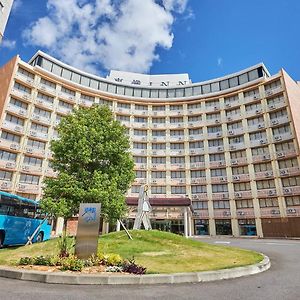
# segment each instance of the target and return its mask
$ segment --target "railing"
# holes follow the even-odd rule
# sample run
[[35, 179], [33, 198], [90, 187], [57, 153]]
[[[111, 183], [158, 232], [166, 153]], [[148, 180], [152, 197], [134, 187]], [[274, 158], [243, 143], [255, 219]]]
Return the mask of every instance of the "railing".
[[21, 169], [23, 172], [30, 173], [41, 173], [42, 171], [42, 170], [41, 166], [37, 166], [31, 165], [23, 164]]
[[4, 121], [2, 126], [5, 130], [6, 129], [19, 133], [23, 133], [24, 131], [24, 127], [8, 121]]
[[12, 112], [20, 116], [27, 117], [28, 113], [28, 111], [27, 110], [11, 104], [8, 104], [7, 107], [7, 111]]

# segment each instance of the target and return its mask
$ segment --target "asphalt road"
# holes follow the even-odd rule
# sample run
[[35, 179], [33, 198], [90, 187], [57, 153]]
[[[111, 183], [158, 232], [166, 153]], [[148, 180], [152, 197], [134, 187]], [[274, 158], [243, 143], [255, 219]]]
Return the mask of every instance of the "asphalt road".
[[138, 299], [203, 299], [208, 300], [212, 299], [223, 300], [272, 299], [273, 300], [296, 300], [300, 299], [300, 241], [294, 240], [277, 240], [235, 239], [226, 238], [219, 239], [207, 238], [202, 240], [207, 242], [256, 250], [264, 253], [270, 257], [272, 265], [270, 270], [259, 274], [243, 278], [207, 283], [169, 285], [141, 286], [85, 286], [55, 285], [43, 284], [0, 278], [0, 299], [6, 300], [15, 299], [29, 300], [68, 299], [72, 300], [83, 299], [87, 300], [94, 299], [116, 299], [120, 300], [127, 299], [133, 300]]

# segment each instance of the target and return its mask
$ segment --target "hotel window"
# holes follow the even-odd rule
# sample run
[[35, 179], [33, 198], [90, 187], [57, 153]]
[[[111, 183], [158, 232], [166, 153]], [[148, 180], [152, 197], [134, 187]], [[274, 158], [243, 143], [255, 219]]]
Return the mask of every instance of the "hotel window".
[[151, 174], [151, 178], [162, 179], [166, 178], [166, 172], [162, 171], [152, 171]]
[[191, 185], [191, 190], [192, 194], [202, 193], [206, 193], [207, 191], [206, 185], [193, 185], [192, 187]]
[[146, 157], [134, 156], [133, 158], [135, 163], [144, 164], [148, 163], [147, 162], [147, 158]]
[[246, 191], [250, 191], [251, 189], [250, 183], [248, 182], [242, 182], [240, 183], [234, 183], [233, 186], [234, 186], [234, 190], [235, 192]]
[[208, 209], [208, 202], [206, 201], [193, 201], [193, 203], [192, 204], [194, 209], [201, 209], [199, 210], [204, 209]]
[[16, 99], [12, 97], [11, 98], [9, 103], [12, 105], [22, 109], [27, 110], [28, 106], [28, 104]]
[[204, 155], [196, 155], [194, 156], [190, 156], [190, 163], [192, 163], [205, 162], [205, 158]]
[[234, 116], [239, 115], [240, 117], [241, 113], [240, 108], [236, 108], [234, 109], [226, 110], [226, 117]]
[[209, 154], [209, 160], [210, 162], [215, 161], [225, 161], [225, 157], [223, 153], [221, 154], [222, 153], [219, 153], [215, 154]]
[[166, 131], [164, 130], [153, 130], [152, 132], [152, 136], [155, 137], [165, 137], [166, 135]]
[[164, 143], [154, 143], [156, 144], [152, 144], [152, 150], [165, 150], [166, 148], [166, 144]]
[[40, 83], [50, 88], [55, 90], [56, 88], [56, 84], [50, 81], [43, 78], [42, 77]]
[[139, 136], [146, 137], [147, 135], [147, 130], [144, 130], [134, 129], [134, 134], [135, 136]]
[[62, 92], [70, 96], [75, 97], [75, 93], [76, 95], [75, 91], [69, 89], [63, 86], [62, 85], [61, 90]]
[[191, 87], [187, 88], [185, 88], [185, 96], [188, 97], [193, 95], [193, 88]]
[[166, 123], [166, 119], [164, 118], [152, 118], [152, 123], [155, 124], [165, 124]]
[[161, 111], [165, 111], [166, 109], [166, 107], [164, 106], [152, 106], [152, 111], [157, 111], [155, 112]]
[[270, 118], [271, 120], [275, 120], [282, 117], [286, 117], [288, 114], [286, 109], [282, 109], [280, 110], [279, 110], [275, 112], [269, 113]]
[[171, 194], [186, 194], [186, 187], [184, 186], [171, 186]]
[[206, 114], [206, 120], [211, 120], [220, 119], [220, 113], [213, 113], [209, 114]]
[[170, 149], [173, 150], [184, 149], [184, 143], [170, 143]]
[[[26, 70], [20, 67], [18, 69], [18, 73], [24, 75], [26, 77], [31, 78], [29, 79], [34, 79], [34, 74], [33, 74], [30, 72], [29, 72]], [[1, 5], [0, 3], [0, 7], [1, 9]]]
[[235, 201], [236, 205], [237, 210], [238, 209], [245, 208], [253, 208], [253, 201], [249, 199], [250, 200], [246, 199], [248, 200], [237, 200]]
[[258, 103], [254, 103], [246, 105], [245, 108], [246, 112], [253, 111], [260, 111], [262, 107], [261, 104], [261, 102], [256, 102]]
[[228, 139], [229, 143], [229, 145], [239, 144], [240, 143], [244, 143], [244, 137], [245, 136], [242, 135], [238, 136], [232, 137]]
[[290, 168], [295, 167], [299, 167], [297, 158], [292, 158], [290, 159], [282, 160], [278, 161], [279, 169]]
[[37, 107], [34, 108], [34, 113], [39, 116], [49, 119], [51, 118], [51, 112], [47, 111]]
[[170, 105], [170, 111], [179, 111], [183, 110], [183, 106], [181, 105]]
[[266, 85], [265, 84], [265, 89], [266, 91], [270, 91], [274, 89], [281, 88], [281, 83], [280, 79], [275, 81], [274, 81]]
[[228, 192], [228, 185], [226, 184], [212, 184], [212, 191], [213, 193]]
[[43, 160], [39, 158], [27, 156], [24, 156], [23, 164], [35, 166], [41, 167], [42, 165]]
[[191, 178], [205, 178], [206, 176], [206, 171], [204, 170], [193, 170], [195, 171], [191, 171]]
[[269, 180], [256, 181], [257, 189], [258, 190], [268, 189], [275, 188], [275, 183], [273, 179]]
[[265, 163], [255, 164], [254, 167], [255, 172], [259, 172], [272, 171], [272, 165], [269, 161], [268, 163]]
[[230, 152], [230, 157], [231, 159], [235, 159], [246, 158], [246, 151], [244, 150], [240, 150], [242, 151], [238, 151]]
[[253, 98], [255, 97], [259, 98], [259, 90], [257, 89], [253, 89], [255, 90], [249, 90], [251, 91], [244, 92], [244, 98]]
[[48, 127], [46, 126], [41, 125], [36, 123], [32, 123], [31, 126], [31, 128], [29, 129], [33, 130], [43, 133], [47, 134], [48, 132]]
[[182, 123], [183, 121], [183, 117], [170, 117], [170, 123]]
[[223, 139], [216, 139], [212, 140], [209, 140], [208, 142], [208, 146], [211, 147], [216, 147], [223, 146], [224, 142], [223, 144]]
[[253, 158], [254, 156], [269, 155], [269, 149], [266, 145], [266, 147], [263, 147], [253, 148], [251, 150]]
[[134, 117], [134, 122], [141, 123], [147, 123], [147, 118], [143, 117]]
[[282, 183], [283, 187], [298, 186], [300, 186], [300, 177], [292, 177], [288, 178], [284, 178], [282, 179]]
[[16, 89], [19, 91], [21, 91], [27, 94], [31, 94], [31, 89], [17, 82], [15, 82], [14, 87]]
[[247, 123], [249, 127], [260, 124], [264, 124], [264, 117], [262, 116], [258, 117], [249, 119], [247, 119]]
[[268, 198], [266, 199], [259, 199], [259, 202], [260, 208], [271, 207], [279, 207], [278, 203], [278, 199], [276, 198]]
[[203, 133], [203, 128], [199, 128], [195, 129], [189, 129], [189, 135], [202, 135]]
[[240, 175], [249, 174], [248, 166], [240, 166], [238, 167], [232, 167], [232, 174], [235, 175]]
[[140, 143], [134, 142], [133, 144], [133, 148], [136, 149], [145, 149], [143, 150], [147, 149], [147, 144], [145, 143]]
[[27, 146], [37, 149], [41, 149], [43, 150], [45, 149], [46, 143], [44, 142], [34, 140], [30, 139], [28, 139]]
[[278, 135], [282, 134], [291, 133], [291, 128], [289, 124], [288, 124], [275, 128], [272, 129], [273, 135]]
[[64, 101], [60, 100], [59, 101], [59, 106], [62, 107], [66, 108], [67, 109], [72, 110], [73, 109], [73, 105]]
[[131, 105], [127, 103], [118, 102], [117, 105], [118, 108], [126, 109], [130, 109], [131, 107]]
[[184, 130], [170, 130], [170, 136], [184, 136]]
[[87, 95], [81, 94], [81, 99], [88, 102], [93, 103], [95, 102], [95, 97], [94, 97]]
[[116, 115], [116, 120], [121, 121], [130, 122], [130, 116], [120, 115]]
[[17, 154], [9, 152], [2, 150], [0, 150], [0, 159], [3, 160], [7, 161], [16, 162]]
[[205, 104], [206, 109], [207, 108], [214, 107], [218, 107], [219, 105], [219, 100], [214, 100], [212, 101], [206, 101]]
[[43, 94], [39, 92], [37, 96], [37, 99], [43, 102], [50, 103], [48, 104], [52, 105], [54, 101], [54, 98], [50, 96]]
[[8, 171], [4, 171], [0, 170], [0, 180], [11, 181], [12, 179], [13, 173]]
[[131, 192], [135, 194], [138, 194], [140, 191], [140, 186], [134, 185], [131, 187]]
[[108, 100], [102, 99], [100, 97], [99, 101], [99, 105], [106, 105], [112, 107], [113, 106], [113, 102]]
[[26, 174], [21, 174], [19, 182], [22, 183], [29, 184], [33, 184], [38, 185], [40, 180], [40, 177], [38, 176]]
[[166, 164], [166, 157], [153, 157], [151, 158], [152, 164]]
[[202, 141], [197, 141], [195, 142], [189, 142], [189, 149], [200, 149], [204, 148], [204, 142]]
[[190, 110], [197, 109], [201, 109], [201, 103], [196, 103], [194, 104], [188, 104], [188, 109]]
[[257, 131], [259, 132], [250, 133], [249, 135], [250, 141], [265, 139], [264, 140], [267, 138], [266, 131]]
[[141, 105], [135, 104], [135, 109], [139, 111], [148, 111], [148, 106], [146, 105]]
[[136, 172], [136, 178], [146, 178], [147, 174], [146, 171], [142, 171], [138, 170]]
[[285, 197], [286, 206], [288, 207], [293, 206], [299, 206], [300, 204], [300, 196], [292, 196], [288, 197]]
[[185, 171], [172, 171], [171, 174], [171, 178], [174, 179], [181, 178], [179, 179], [184, 178], [185, 178]]
[[21, 137], [17, 135], [4, 131], [2, 131], [1, 136], [2, 139], [16, 143], [18, 143], [19, 145], [21, 138]]
[[154, 194], [166, 194], [166, 187], [164, 186], [152, 186], [151, 189], [151, 193]]
[[171, 157], [171, 164], [184, 164], [185, 162], [185, 157]]
[[188, 122], [201, 122], [202, 120], [202, 115], [198, 115], [196, 116], [189, 116], [188, 118]]
[[210, 172], [211, 173], [211, 177], [215, 177], [226, 176], [226, 170], [225, 168], [221, 168], [219, 169], [211, 169]]
[[7, 114], [5, 118], [5, 120], [12, 123], [16, 125], [23, 126], [24, 124], [24, 120], [18, 117], [11, 115], [12, 114]]
[[290, 141], [288, 142], [277, 144], [275, 146], [277, 152], [291, 151], [295, 151], [295, 146], [293, 141]]
[[213, 133], [217, 133], [222, 131], [222, 126], [220, 125], [216, 126], [211, 126], [207, 127], [207, 130], [208, 134]]
[[232, 130], [239, 129], [243, 127], [242, 122], [243, 121], [238, 121], [240, 122], [236, 122], [228, 124], [227, 123], [227, 128], [228, 130]]
[[285, 103], [284, 96], [282, 95], [278, 95], [280, 96], [276, 96], [267, 100], [268, 107], [269, 106], [276, 106], [276, 104], [280, 104]]
[[219, 201], [214, 200], [213, 203], [214, 210], [215, 209], [229, 209], [230, 207], [229, 201], [227, 200], [228, 201], [224, 200], [226, 201], [222, 200], [217, 200]]
[[239, 101], [239, 99], [238, 95], [233, 95], [235, 96], [227, 97], [224, 99], [225, 106], [227, 106], [227, 107], [232, 105], [234, 103]]

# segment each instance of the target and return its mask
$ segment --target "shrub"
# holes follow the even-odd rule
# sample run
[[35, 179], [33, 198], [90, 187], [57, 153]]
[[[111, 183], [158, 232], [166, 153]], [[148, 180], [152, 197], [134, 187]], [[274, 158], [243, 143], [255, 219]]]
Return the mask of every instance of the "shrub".
[[98, 253], [98, 259], [100, 263], [100, 264], [108, 266], [121, 266], [124, 261], [120, 255], [112, 253], [108, 254]]
[[63, 271], [69, 270], [72, 271], [80, 271], [83, 269], [84, 265], [84, 261], [80, 259], [73, 255], [69, 255], [68, 257], [61, 259], [60, 264], [61, 262], [61, 267], [59, 268]]
[[124, 272], [132, 274], [142, 275], [146, 273], [146, 268], [140, 265], [136, 264], [134, 258], [133, 258], [129, 260], [124, 262], [122, 266]]
[[33, 259], [33, 265], [38, 265], [49, 266], [50, 264], [51, 257], [38, 256], [34, 258]]
[[119, 266], [108, 266], [105, 270], [105, 272], [112, 272], [116, 273], [119, 272], [117, 273], [123, 272], [123, 268]]
[[74, 247], [73, 240], [67, 236], [65, 232], [64, 232], [62, 236], [61, 235], [58, 241], [59, 255], [59, 257], [67, 257], [70, 255], [73, 248]]
[[34, 260], [33, 258], [29, 257], [23, 257], [19, 260], [18, 264], [21, 265], [32, 265]]

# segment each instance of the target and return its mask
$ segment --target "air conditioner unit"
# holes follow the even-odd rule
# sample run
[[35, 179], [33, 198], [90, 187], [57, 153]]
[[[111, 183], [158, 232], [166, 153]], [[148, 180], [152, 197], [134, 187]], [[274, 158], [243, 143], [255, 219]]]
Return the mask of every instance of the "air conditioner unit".
[[219, 109], [216, 105], [214, 108], [215, 111], [219, 110]]
[[223, 193], [225, 194], [222, 194], [222, 199], [227, 199], [228, 198], [228, 194], [227, 193]]
[[22, 98], [28, 100], [29, 96], [28, 98], [28, 95], [23, 95]]
[[26, 148], [26, 153], [33, 153], [33, 149], [29, 148]]
[[15, 167], [15, 163], [8, 162], [7, 164], [6, 162], [6, 168], [14, 168]]
[[13, 129], [17, 132], [21, 132], [22, 128], [18, 126], [17, 126]]
[[235, 150], [236, 148], [236, 146], [231, 145], [230, 148], [230, 150]]
[[145, 154], [145, 151], [143, 150], [142, 149], [141, 154]]
[[286, 156], [285, 155], [283, 152], [278, 152], [277, 155], [278, 158], [282, 158]]
[[280, 136], [275, 136], [275, 141], [281, 141], [282, 139], [282, 137]]
[[271, 214], [276, 215], [280, 214], [280, 211], [278, 210], [273, 209], [272, 211], [271, 209]]
[[195, 154], [196, 153], [195, 150], [190, 150], [191, 155], [192, 154]]
[[4, 188], [5, 188], [9, 185], [8, 184], [7, 182], [3, 182], [2, 184], [1, 182], [1, 187]]
[[215, 121], [216, 124], [220, 123], [220, 122], [217, 118]]
[[224, 149], [224, 148], [220, 146], [216, 149], [219, 151], [223, 151]]
[[296, 213], [296, 209], [292, 208], [288, 208], [290, 209], [287, 209], [287, 213], [292, 214]]
[[158, 182], [154, 179], [153, 178], [152, 183], [156, 184]]
[[179, 139], [180, 141], [184, 139], [182, 137], [178, 137], [178, 141]]
[[229, 135], [234, 135], [234, 131], [231, 130], [229, 131], [228, 132]]
[[222, 162], [221, 160], [218, 164], [219, 166], [223, 166], [224, 164], [223, 160]]
[[143, 110], [142, 115], [146, 115], [146, 112], [144, 111]]
[[141, 169], [145, 169], [145, 166], [144, 165], [140, 165], [139, 168]]
[[235, 181], [239, 181], [240, 180], [240, 176], [235, 176], [237, 175], [233, 176], [233, 180]]
[[258, 97], [259, 96], [255, 95], [254, 94], [253, 99], [258, 99]]
[[222, 182], [227, 182], [227, 178], [225, 177], [221, 177], [220, 180]]
[[156, 128], [157, 128], [157, 124], [153, 124], [153, 127]]
[[289, 175], [289, 171], [287, 170], [280, 170], [280, 175], [282, 176]]
[[10, 147], [10, 149], [15, 150], [19, 149], [19, 145], [15, 144], [11, 144]]
[[222, 135], [219, 131], [216, 135], [217, 137], [221, 137]]
[[262, 139], [258, 142], [261, 144], [266, 144], [266, 140]]
[[236, 213], [240, 216], [246, 215], [245, 214], [245, 212], [241, 211], [239, 211]]
[[226, 107], [231, 107], [231, 104], [230, 103], [226, 103], [225, 106]]
[[194, 137], [191, 137], [188, 139], [193, 140], [194, 140]]
[[157, 154], [157, 151], [153, 151], [152, 154], [155, 155]]
[[33, 119], [39, 121], [40, 120], [40, 116], [36, 115], [35, 116], [34, 114]]
[[157, 116], [157, 112], [155, 112], [157, 111], [153, 112], [154, 116]]
[[232, 117], [227, 117], [227, 121], [232, 121]]
[[192, 195], [192, 199], [197, 199], [199, 197], [196, 195]]
[[27, 171], [29, 171], [29, 166], [24, 166], [23, 165], [22, 170]]
[[191, 182], [193, 183], [197, 183], [197, 180], [196, 179], [192, 179]]
[[36, 137], [37, 136], [37, 132], [33, 131], [30, 131], [30, 135]]
[[268, 196], [275, 196], [276, 195], [276, 191], [274, 190], [269, 190], [268, 192]]
[[224, 211], [223, 214], [225, 216], [230, 216], [231, 215], [230, 211]]
[[19, 110], [19, 114], [21, 115], [25, 115], [26, 113], [27, 112], [23, 110]]
[[19, 184], [19, 189], [21, 190], [25, 190], [26, 186], [21, 184]]
[[238, 165], [238, 160], [232, 160], [231, 163], [233, 165]]
[[263, 156], [263, 160], [269, 160], [270, 159], [270, 155], [268, 154], [264, 155]]
[[290, 188], [284, 188], [283, 192], [285, 193], [283, 194], [291, 194], [292, 193], [292, 189]]
[[261, 129], [265, 127], [265, 125], [263, 124], [258, 124], [258, 128]]
[[142, 128], [145, 128], [146, 126], [146, 124], [142, 124]]
[[273, 92], [271, 91], [266, 91], [266, 94], [269, 96], [273, 94]]
[[152, 165], [152, 168], [155, 169], [157, 168], [157, 165]]
[[273, 120], [272, 123], [272, 125], [276, 125], [280, 123], [279, 122], [278, 120]]
[[265, 172], [265, 176], [268, 177], [272, 177], [273, 176], [273, 172]]
[[242, 194], [238, 192], [236, 194], [235, 192], [235, 197], [240, 198], [242, 197]]
[[153, 141], [156, 142], [157, 140], [157, 138], [155, 137], [153, 137]]

